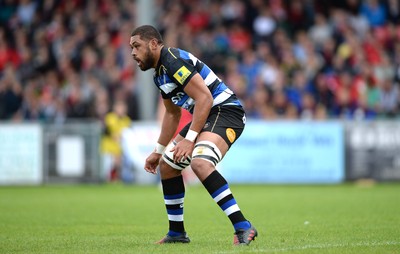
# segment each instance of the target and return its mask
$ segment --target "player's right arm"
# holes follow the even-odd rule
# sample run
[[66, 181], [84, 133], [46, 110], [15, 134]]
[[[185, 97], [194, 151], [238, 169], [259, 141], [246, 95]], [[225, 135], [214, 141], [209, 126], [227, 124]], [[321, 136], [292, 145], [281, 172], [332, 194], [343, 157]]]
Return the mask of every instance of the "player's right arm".
[[[166, 109], [163, 118], [162, 122], [160, 135], [158, 141], [158, 145], [166, 147], [173, 137], [178, 127], [179, 122], [181, 117], [181, 108], [172, 103], [171, 99], [163, 99], [163, 103]], [[156, 151], [157, 149], [145, 160], [145, 170], [150, 173], [156, 174], [157, 167], [159, 163], [162, 153]]]
[[178, 127], [181, 116], [181, 108], [177, 106], [169, 99], [163, 99], [163, 103], [164, 105], [166, 110], [164, 114], [162, 123], [161, 128], [161, 132], [158, 141], [159, 144], [166, 146], [172, 139]]

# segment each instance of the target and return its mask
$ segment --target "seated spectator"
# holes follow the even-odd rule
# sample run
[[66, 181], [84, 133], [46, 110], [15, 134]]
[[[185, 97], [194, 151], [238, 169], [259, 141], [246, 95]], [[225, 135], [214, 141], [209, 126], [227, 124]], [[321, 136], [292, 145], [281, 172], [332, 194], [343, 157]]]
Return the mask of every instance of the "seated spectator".
[[360, 13], [366, 17], [372, 27], [376, 27], [384, 25], [386, 22], [386, 10], [384, 5], [379, 2], [381, 1], [375, 0], [367, 0], [362, 2]]
[[[155, 22], [162, 32], [167, 45], [185, 49], [204, 59], [234, 90], [250, 112], [249, 117], [273, 119], [309, 115], [309, 110], [301, 106], [304, 94], [295, 90], [291, 81], [300, 71], [304, 76], [304, 83], [310, 84], [312, 96], [315, 102], [314, 115], [320, 107], [321, 114], [334, 118], [376, 117], [377, 115], [398, 117], [400, 113], [393, 105], [400, 103], [393, 89], [400, 81], [400, 13], [398, 0], [334, 1], [234, 0], [214, 1], [158, 0], [154, 10], [157, 14]], [[113, 102], [122, 100], [128, 103], [128, 114], [132, 119], [140, 120], [141, 104], [138, 99], [140, 90], [136, 86], [136, 67], [131, 58], [129, 44], [130, 30], [137, 17], [137, 1], [38, 1], [28, 0], [14, 1], [0, 1], [0, 119], [66, 122], [72, 118], [103, 120]], [[259, 92], [260, 86], [266, 87], [270, 97], [264, 106], [254, 106], [255, 93]], [[282, 90], [288, 92], [287, 97], [281, 95]], [[388, 88], [387, 79], [394, 83]]]
[[399, 110], [399, 97], [400, 99], [399, 85], [394, 83], [391, 79], [387, 79], [383, 81], [382, 85], [382, 89], [380, 93], [379, 103], [379, 107], [380, 115], [384, 117], [391, 118], [395, 117], [398, 114]]
[[9, 64], [4, 71], [3, 76], [0, 76], [0, 120], [8, 120], [16, 118], [17, 114], [20, 110], [23, 102], [23, 91], [20, 82], [16, 79], [15, 74], [13, 67]]

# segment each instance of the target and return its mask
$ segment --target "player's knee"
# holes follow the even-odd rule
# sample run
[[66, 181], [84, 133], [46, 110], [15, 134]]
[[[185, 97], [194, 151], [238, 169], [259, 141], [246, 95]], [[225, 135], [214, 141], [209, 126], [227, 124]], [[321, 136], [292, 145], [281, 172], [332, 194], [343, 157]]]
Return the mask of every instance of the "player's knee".
[[159, 165], [159, 169], [161, 177], [161, 179], [166, 179], [171, 178], [177, 176], [181, 174], [181, 171], [173, 168], [167, 163], [162, 159], [161, 158]]
[[196, 143], [195, 147], [193, 151], [192, 156], [193, 159], [191, 163], [191, 167], [195, 170], [200, 170], [206, 167], [214, 167], [221, 161], [222, 157], [222, 155], [218, 147], [213, 143], [209, 141], [201, 141], [197, 143]]
[[177, 162], [174, 161], [174, 153], [170, 151], [175, 147], [176, 143], [173, 141], [167, 146], [163, 155], [162, 160], [165, 163], [170, 167], [176, 170], [182, 170], [186, 168], [190, 163], [191, 162], [191, 158], [187, 158], [183, 161]]
[[160, 171], [165, 171], [169, 169], [170, 167], [162, 158], [159, 163], [159, 167]]
[[209, 170], [209, 169], [213, 169], [215, 166], [210, 162], [205, 160], [199, 159], [193, 159], [191, 163], [191, 168], [198, 176], [198, 173], [205, 172]]

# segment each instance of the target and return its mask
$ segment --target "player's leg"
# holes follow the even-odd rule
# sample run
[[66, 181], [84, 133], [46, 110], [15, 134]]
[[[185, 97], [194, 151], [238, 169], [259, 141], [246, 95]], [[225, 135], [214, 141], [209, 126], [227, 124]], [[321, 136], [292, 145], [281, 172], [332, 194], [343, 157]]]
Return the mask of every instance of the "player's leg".
[[[206, 125], [196, 141], [195, 147], [192, 154], [191, 168], [198, 177], [214, 200], [224, 212], [231, 222], [235, 231], [234, 244], [249, 244], [257, 235], [257, 231], [244, 216], [233, 195], [225, 178], [215, 169], [216, 165], [220, 162], [236, 139], [239, 137], [244, 127], [244, 112], [238, 108], [219, 108], [217, 112], [211, 112]], [[226, 126], [232, 126], [227, 128]]]
[[234, 197], [225, 178], [215, 169], [215, 165], [220, 161], [228, 150], [228, 146], [221, 137], [214, 133], [206, 132], [202, 132], [196, 144], [192, 157], [191, 167], [211, 196], [230, 220], [234, 228], [235, 232], [253, 230], [250, 241], [246, 241], [247, 245], [256, 235], [256, 231], [252, 227], [249, 221], [245, 218]]
[[[159, 165], [162, 187], [166, 209], [168, 215], [169, 225], [169, 230], [166, 236], [157, 243], [161, 244], [166, 243], [174, 243], [176, 242], [187, 243], [191, 240], [187, 237], [184, 226], [183, 212], [183, 208], [185, 192], [185, 188], [181, 172], [181, 170], [187, 166], [185, 163], [175, 164], [172, 159], [173, 154], [169, 152], [173, 147], [175, 142], [171, 142], [167, 147], [165, 153], [164, 153]], [[177, 141], [183, 138], [178, 135]]]

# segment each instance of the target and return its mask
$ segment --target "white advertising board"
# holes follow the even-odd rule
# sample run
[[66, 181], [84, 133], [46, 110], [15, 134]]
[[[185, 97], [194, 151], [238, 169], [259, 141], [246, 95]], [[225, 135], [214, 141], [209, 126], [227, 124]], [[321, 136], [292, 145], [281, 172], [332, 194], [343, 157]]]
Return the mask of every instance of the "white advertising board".
[[42, 154], [42, 130], [40, 124], [0, 124], [0, 185], [25, 184], [41, 184], [43, 179]]

